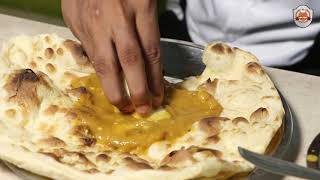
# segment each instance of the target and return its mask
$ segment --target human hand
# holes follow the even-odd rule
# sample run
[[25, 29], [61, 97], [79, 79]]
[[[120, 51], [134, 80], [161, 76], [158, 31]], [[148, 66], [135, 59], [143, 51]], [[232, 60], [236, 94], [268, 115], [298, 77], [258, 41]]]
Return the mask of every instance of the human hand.
[[[162, 65], [160, 61], [160, 37], [156, 14], [156, 0], [62, 0], [62, 11], [65, 22], [76, 37], [80, 40], [96, 71], [108, 100], [122, 111], [128, 113], [135, 111], [141, 114], [148, 114], [151, 110], [152, 106], [157, 107], [161, 105], [163, 98], [164, 90], [162, 70]], [[127, 95], [121, 74], [122, 70], [127, 82], [130, 94], [130, 97]]]

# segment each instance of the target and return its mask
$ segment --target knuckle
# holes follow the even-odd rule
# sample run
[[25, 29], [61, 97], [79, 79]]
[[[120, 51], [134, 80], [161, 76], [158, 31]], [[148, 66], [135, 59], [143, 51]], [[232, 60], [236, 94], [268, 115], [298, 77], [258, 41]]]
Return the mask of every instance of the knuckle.
[[112, 72], [113, 70], [112, 64], [111, 66], [110, 63], [107, 63], [104, 58], [100, 56], [98, 58], [97, 56], [93, 58], [94, 60], [94, 64], [93, 62], [94, 68], [97, 74], [101, 75], [105, 75], [109, 72]]
[[147, 50], [146, 48], [145, 54], [147, 63], [150, 64], [156, 64], [160, 63], [160, 48], [148, 48]]
[[156, 5], [156, 1], [154, 0], [143, 0], [141, 1], [142, 5], [139, 7], [142, 7], [143, 12], [147, 13], [154, 12], [155, 10]]
[[120, 60], [123, 64], [123, 65], [130, 66], [136, 64], [138, 61], [139, 55], [138, 51], [134, 48], [129, 46], [130, 47], [128, 47], [121, 51], [120, 52], [118, 55]]

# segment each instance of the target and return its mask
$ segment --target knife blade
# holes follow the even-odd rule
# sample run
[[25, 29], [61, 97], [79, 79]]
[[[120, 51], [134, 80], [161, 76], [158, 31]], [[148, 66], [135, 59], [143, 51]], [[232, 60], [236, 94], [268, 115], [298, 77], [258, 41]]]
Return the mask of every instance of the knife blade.
[[252, 163], [257, 167], [266, 171], [274, 174], [285, 175], [289, 175], [302, 178], [315, 180], [315, 179], [319, 180], [320, 178], [320, 171], [313, 169], [304, 167], [290, 162], [275, 158], [268, 156], [255, 153], [243, 148], [239, 147], [238, 148], [239, 152], [242, 157], [248, 161]]

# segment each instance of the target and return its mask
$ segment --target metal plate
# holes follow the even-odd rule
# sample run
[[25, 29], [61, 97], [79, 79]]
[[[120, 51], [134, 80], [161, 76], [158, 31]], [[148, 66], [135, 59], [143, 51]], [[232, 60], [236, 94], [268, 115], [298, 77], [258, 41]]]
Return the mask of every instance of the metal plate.
[[[161, 39], [161, 52], [165, 75], [170, 77], [182, 79], [189, 76], [198, 75], [204, 70], [205, 66], [202, 62], [203, 47], [189, 42], [175, 40], [169, 39]], [[287, 151], [291, 141], [293, 132], [293, 119], [289, 105], [286, 102], [284, 97], [280, 94], [285, 111], [285, 117], [282, 125], [280, 129], [269, 145], [267, 153], [273, 156], [273, 157], [282, 158]], [[5, 162], [11, 170], [21, 177], [27, 180], [45, 180], [48, 179], [38, 176]], [[248, 175], [248, 179], [256, 179], [260, 176], [266, 172], [256, 168], [253, 172]]]
[[320, 158], [319, 160], [320, 154], [320, 132], [313, 140], [308, 149], [306, 159], [307, 167], [315, 169], [320, 170]]

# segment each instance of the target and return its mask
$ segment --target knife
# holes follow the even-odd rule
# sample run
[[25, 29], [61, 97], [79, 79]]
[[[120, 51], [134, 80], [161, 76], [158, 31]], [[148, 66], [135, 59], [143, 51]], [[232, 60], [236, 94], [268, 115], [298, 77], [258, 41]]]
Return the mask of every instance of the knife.
[[239, 147], [238, 148], [239, 152], [242, 157], [248, 161], [252, 163], [257, 167], [271, 173], [282, 175], [289, 175], [302, 178], [315, 180], [315, 179], [319, 180], [320, 178], [320, 171], [314, 169], [308, 168], [286, 161], [268, 156], [255, 153], [243, 148]]

